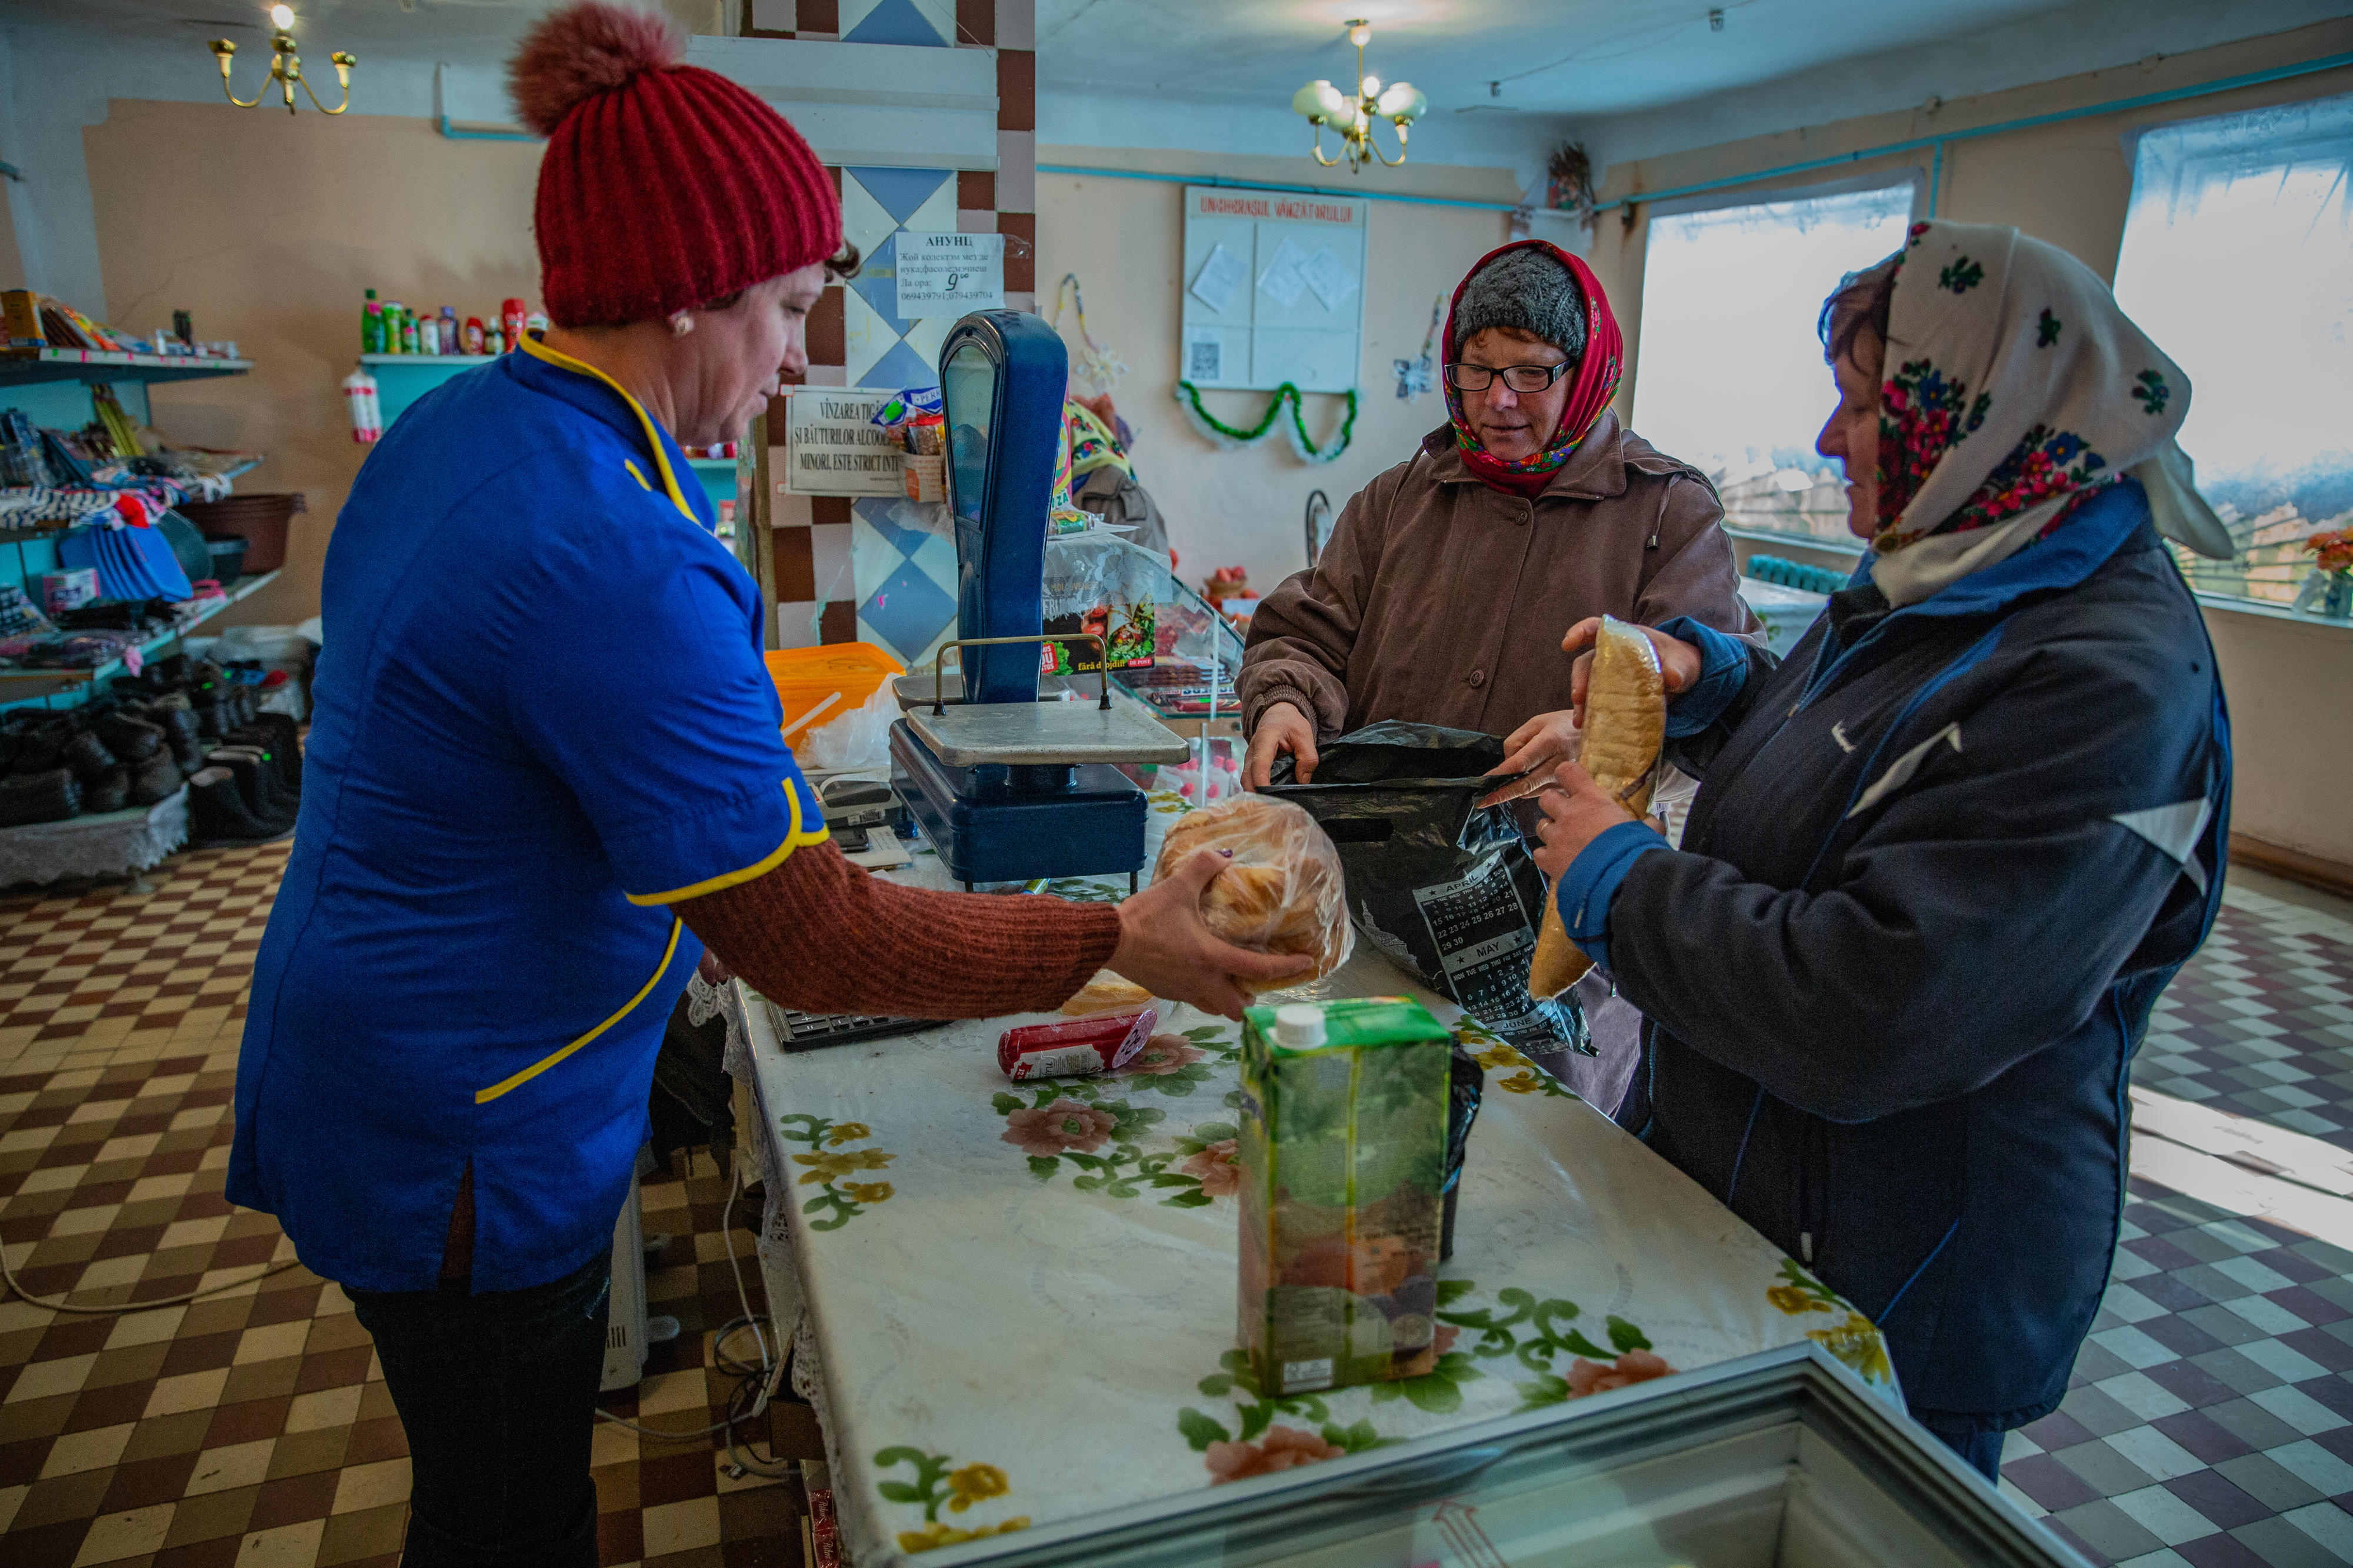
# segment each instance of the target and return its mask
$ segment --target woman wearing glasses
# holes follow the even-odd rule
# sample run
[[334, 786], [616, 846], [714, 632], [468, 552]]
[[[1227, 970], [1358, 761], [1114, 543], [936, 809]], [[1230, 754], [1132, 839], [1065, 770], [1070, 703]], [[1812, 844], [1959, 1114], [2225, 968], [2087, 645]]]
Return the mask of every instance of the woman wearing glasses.
[[1748, 635], [1758, 624], [1737, 595], [1737, 571], [1717, 499], [1706, 477], [1623, 428], [1607, 407], [1624, 368], [1621, 335], [1599, 281], [1582, 261], [1541, 240], [1508, 244], [1482, 259], [1457, 289], [1446, 333], [1448, 422], [1349, 501], [1319, 563], [1284, 581], [1254, 613], [1238, 690], [1249, 739], [1248, 782], [1262, 786], [1278, 754], [1292, 754], [1300, 780], [1312, 779], [1320, 742], [1382, 720], [1413, 721], [1509, 737], [1508, 773], [1561, 761], [1571, 735], [1570, 661], [1559, 651], [1556, 626], [1604, 613], [1650, 626], [1686, 616], [1713, 630]]

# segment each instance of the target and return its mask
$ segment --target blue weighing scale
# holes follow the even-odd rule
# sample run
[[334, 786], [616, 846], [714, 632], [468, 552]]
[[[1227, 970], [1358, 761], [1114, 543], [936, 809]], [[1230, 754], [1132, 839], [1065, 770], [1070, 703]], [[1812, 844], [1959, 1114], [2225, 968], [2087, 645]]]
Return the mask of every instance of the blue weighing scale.
[[[1078, 634], [1044, 635], [1041, 591], [1045, 539], [1068, 375], [1066, 350], [1058, 334], [1034, 315], [1000, 309], [963, 317], [943, 341], [940, 368], [958, 562], [958, 637], [941, 647], [929, 682], [905, 682], [918, 700], [890, 731], [893, 784], [953, 877], [967, 885], [1127, 872], [1132, 884], [1144, 861], [1147, 805], [1143, 793], [1114, 763], [1184, 763], [1191, 750], [1141, 703], [1111, 689], [1106, 672], [1082, 700], [1039, 700], [1040, 644], [1092, 640]], [[958, 648], [963, 677], [952, 684], [941, 672], [940, 658]]]

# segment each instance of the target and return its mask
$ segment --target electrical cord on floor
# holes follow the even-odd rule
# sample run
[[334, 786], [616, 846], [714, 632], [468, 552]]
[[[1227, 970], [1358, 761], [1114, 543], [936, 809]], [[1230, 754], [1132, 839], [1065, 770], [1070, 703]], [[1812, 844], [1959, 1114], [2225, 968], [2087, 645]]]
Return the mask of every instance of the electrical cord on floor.
[[261, 1280], [300, 1266], [298, 1258], [264, 1266], [259, 1273], [165, 1298], [105, 1306], [71, 1304], [69, 1292], [56, 1297], [38, 1297], [24, 1289], [7, 1262], [5, 1248], [0, 1248], [0, 1279], [4, 1279], [10, 1292], [29, 1304], [61, 1312], [83, 1315], [131, 1315], [188, 1302], [257, 1284]]
[[[647, 1426], [598, 1408], [597, 1417], [638, 1434], [669, 1441], [690, 1440], [725, 1432], [731, 1463], [736, 1479], [747, 1473], [782, 1479], [795, 1473], [791, 1468], [768, 1468], [770, 1464], [789, 1465], [785, 1461], [757, 1455], [756, 1443], [749, 1458], [742, 1449], [734, 1428], [742, 1422], [764, 1415], [788, 1361], [773, 1353], [764, 1326], [774, 1327], [766, 1316], [753, 1311], [733, 1238], [732, 1219], [733, 1205], [743, 1191], [741, 1165], [736, 1166], [722, 1217], [722, 1227], [743, 1313], [722, 1327], [712, 1340], [713, 1361], [720, 1370], [737, 1375], [739, 1381], [729, 1395], [725, 1418], [702, 1428], [677, 1431]], [[733, 1360], [725, 1352], [728, 1335], [748, 1327], [760, 1353], [757, 1365]]]

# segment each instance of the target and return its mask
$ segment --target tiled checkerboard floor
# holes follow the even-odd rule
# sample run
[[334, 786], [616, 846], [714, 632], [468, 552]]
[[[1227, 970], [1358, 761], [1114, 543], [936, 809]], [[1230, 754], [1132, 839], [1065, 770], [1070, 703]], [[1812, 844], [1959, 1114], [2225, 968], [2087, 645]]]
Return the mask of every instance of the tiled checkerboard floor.
[[[339, 1289], [298, 1266], [193, 1304], [124, 1316], [74, 1316], [0, 1300], [0, 1563], [10, 1568], [301, 1568], [394, 1563], [407, 1511], [407, 1446], [365, 1336]], [[179, 855], [147, 878], [153, 891], [0, 898], [0, 1245], [27, 1291], [99, 1304], [169, 1296], [241, 1277], [292, 1253], [270, 1218], [230, 1207], [221, 1194], [248, 975], [287, 850], [281, 846]], [[731, 1480], [712, 1438], [667, 1443], [600, 1423], [594, 1446], [603, 1562], [680, 1568], [785, 1568], [799, 1559], [793, 1488], [750, 1476]], [[647, 1231], [675, 1237], [649, 1268], [650, 1310], [680, 1319], [679, 1339], [655, 1347], [637, 1399], [606, 1405], [649, 1425], [691, 1429], [720, 1420], [735, 1379], [712, 1366], [712, 1331], [740, 1311], [719, 1218], [727, 1190], [705, 1154], [684, 1180], [647, 1180], [643, 1191]], [[735, 1206], [754, 1309], [763, 1306], [751, 1258], [757, 1200]]]
[[[2098, 1562], [2140, 1568], [2353, 1563], [2353, 1253], [2263, 1218], [2242, 1216], [2136, 1176], [2109, 1289], [2061, 1410], [2011, 1436], [2003, 1458], [2004, 1490]], [[2135, 1069], [2136, 1087], [2353, 1147], [2353, 908], [2305, 894], [2294, 904], [2233, 885], [2212, 939], [2163, 997]]]

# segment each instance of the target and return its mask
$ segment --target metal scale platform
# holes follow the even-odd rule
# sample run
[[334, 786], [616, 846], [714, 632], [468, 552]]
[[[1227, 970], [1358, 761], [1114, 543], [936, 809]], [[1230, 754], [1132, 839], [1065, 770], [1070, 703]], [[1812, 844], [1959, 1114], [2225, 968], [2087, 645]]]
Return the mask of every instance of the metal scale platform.
[[[1113, 690], [1104, 673], [1092, 700], [1039, 700], [1041, 644], [1101, 641], [1084, 634], [1043, 635], [1043, 548], [1069, 369], [1060, 337], [1034, 315], [997, 310], [964, 317], [944, 340], [940, 369], [958, 560], [958, 636], [934, 659], [931, 701], [915, 705], [890, 731], [893, 783], [952, 877], [968, 885], [1125, 872], [1133, 882], [1144, 861], [1147, 803], [1115, 763], [1183, 763], [1190, 749], [1140, 702]], [[955, 648], [963, 675], [952, 697], [940, 661]]]

